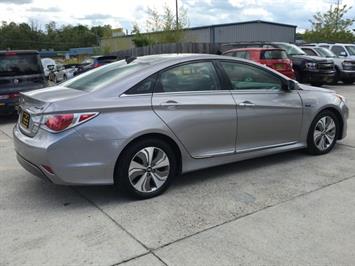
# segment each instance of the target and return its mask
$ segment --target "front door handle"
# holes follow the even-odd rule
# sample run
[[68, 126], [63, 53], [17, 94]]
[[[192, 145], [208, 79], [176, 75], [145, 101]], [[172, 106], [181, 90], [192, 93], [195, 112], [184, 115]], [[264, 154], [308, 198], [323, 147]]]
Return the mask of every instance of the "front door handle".
[[245, 107], [251, 107], [255, 106], [255, 104], [249, 101], [246, 101], [239, 103], [238, 106]]
[[178, 105], [179, 103], [176, 101], [172, 100], [168, 100], [168, 101], [160, 103], [160, 106], [165, 107], [173, 107]]

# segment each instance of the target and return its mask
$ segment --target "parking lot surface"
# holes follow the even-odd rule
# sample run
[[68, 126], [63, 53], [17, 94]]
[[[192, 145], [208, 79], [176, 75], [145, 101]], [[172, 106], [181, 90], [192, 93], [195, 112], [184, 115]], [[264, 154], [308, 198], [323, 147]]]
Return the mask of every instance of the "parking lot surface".
[[333, 152], [323, 156], [309, 156], [301, 150], [227, 165], [184, 175], [178, 178], [167, 192], [159, 197], [143, 201], [134, 201], [120, 194], [111, 187], [63, 187], [45, 183], [23, 170], [16, 161], [12, 141], [12, 129], [16, 118], [0, 119], [0, 265], [185, 265], [292, 264], [334, 264], [351, 265], [355, 260], [355, 119], [355, 86], [329, 86], [346, 97], [351, 109], [347, 139], [338, 143]]

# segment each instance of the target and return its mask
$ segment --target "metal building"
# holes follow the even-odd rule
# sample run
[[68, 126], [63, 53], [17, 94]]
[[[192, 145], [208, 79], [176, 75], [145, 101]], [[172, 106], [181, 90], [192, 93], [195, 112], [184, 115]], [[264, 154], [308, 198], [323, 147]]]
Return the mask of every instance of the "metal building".
[[296, 31], [297, 26], [266, 21], [256, 20], [257, 21], [252, 21], [215, 25], [207, 26], [190, 28], [186, 30], [185, 41], [190, 42], [201, 42], [220, 43], [252, 41], [278, 41], [295, 43]]
[[[184, 42], [201, 43], [215, 43], [213, 44], [222, 43], [238, 42], [257, 41], [277, 41], [294, 43], [296, 39], [296, 30], [297, 26], [279, 23], [256, 20], [255, 21], [239, 22], [235, 23], [223, 24], [189, 28], [185, 30]], [[124, 35], [126, 36], [101, 39], [100, 47], [109, 47], [111, 51], [116, 51], [134, 48], [134, 45], [132, 41], [133, 35]]]

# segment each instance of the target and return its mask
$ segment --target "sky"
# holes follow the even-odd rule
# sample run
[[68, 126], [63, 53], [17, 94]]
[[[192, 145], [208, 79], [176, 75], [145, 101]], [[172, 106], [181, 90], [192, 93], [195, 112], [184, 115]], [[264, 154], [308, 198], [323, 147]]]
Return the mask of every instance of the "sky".
[[[91, 26], [109, 24], [115, 28], [122, 27], [130, 32], [134, 23], [137, 23], [144, 31], [147, 16], [146, 11], [149, 7], [160, 10], [165, 4], [175, 9], [175, 0], [102, 0], [98, 1], [92, 0], [59, 0], [55, 1], [41, 0], [0, 0], [0, 21], [29, 22], [31, 21], [41, 28], [50, 21], [55, 21], [58, 25], [71, 24], [82, 24]], [[298, 26], [297, 32], [302, 32], [311, 26], [309, 21], [316, 12], [327, 10], [337, 0], [178, 0], [179, 5], [184, 7], [187, 11], [190, 27], [254, 20], [263, 20], [295, 25]], [[354, 5], [355, 0], [343, 0], [341, 4], [347, 4], [349, 7]], [[348, 17], [355, 18], [355, 7], [348, 12]]]

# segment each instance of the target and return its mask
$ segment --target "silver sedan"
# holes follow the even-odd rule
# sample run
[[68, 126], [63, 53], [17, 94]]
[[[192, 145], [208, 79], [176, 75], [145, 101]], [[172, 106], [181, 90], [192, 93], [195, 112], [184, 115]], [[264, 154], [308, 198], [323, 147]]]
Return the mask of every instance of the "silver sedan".
[[31, 173], [56, 184], [69, 185], [80, 185], [115, 184], [124, 191], [141, 198], [153, 197], [166, 190], [173, 178], [179, 174], [214, 166], [296, 149], [306, 148], [311, 154], [319, 155], [330, 152], [338, 140], [346, 137], [348, 109], [345, 99], [333, 91], [299, 84], [271, 69], [249, 61], [229, 57], [190, 54], [186, 55], [160, 55], [126, 59], [91, 71], [55, 87], [24, 93], [21, 98], [19, 119], [13, 133], [18, 162]]

